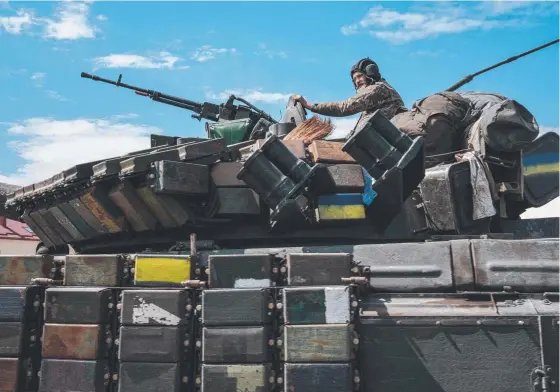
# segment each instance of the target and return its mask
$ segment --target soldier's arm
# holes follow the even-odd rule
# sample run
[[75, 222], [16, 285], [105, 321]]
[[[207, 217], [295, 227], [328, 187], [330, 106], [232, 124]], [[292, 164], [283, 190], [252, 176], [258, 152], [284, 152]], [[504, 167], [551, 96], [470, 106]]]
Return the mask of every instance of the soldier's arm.
[[366, 110], [372, 110], [376, 108], [379, 101], [387, 95], [388, 92], [384, 85], [373, 85], [367, 87], [353, 96], [344, 101], [321, 103], [309, 104], [309, 110], [315, 113], [328, 116], [339, 117], [348, 116], [356, 114]]

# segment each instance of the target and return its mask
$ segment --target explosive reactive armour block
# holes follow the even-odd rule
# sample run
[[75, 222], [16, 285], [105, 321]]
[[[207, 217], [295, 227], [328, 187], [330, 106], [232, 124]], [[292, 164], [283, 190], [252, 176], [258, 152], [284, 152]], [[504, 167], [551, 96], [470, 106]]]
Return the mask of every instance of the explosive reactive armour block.
[[[0, 322], [0, 357], [14, 357], [27, 355], [27, 350], [30, 339], [30, 335], [24, 324], [19, 322]], [[37, 336], [33, 339], [36, 340]]]
[[315, 218], [318, 223], [355, 220], [362, 220], [366, 218], [366, 210], [362, 200], [362, 194], [335, 194], [333, 195], [321, 195], [317, 197], [315, 212]]
[[38, 363], [28, 359], [10, 358], [0, 358], [0, 391], [4, 392], [5, 391], [32, 391], [37, 389], [38, 385], [38, 380], [37, 376], [38, 368]]
[[293, 325], [285, 326], [282, 337], [283, 343], [283, 359], [287, 362], [301, 362], [305, 363], [320, 362], [347, 362], [354, 359], [355, 349], [358, 340], [354, 341], [355, 336], [353, 325], [349, 324], [332, 324], [328, 325]]
[[309, 145], [308, 150], [310, 152], [313, 162], [318, 163], [356, 163], [352, 157], [342, 150], [343, 143], [339, 142], [328, 141], [320, 140], [315, 140]]
[[318, 286], [339, 285], [343, 284], [341, 278], [350, 276], [353, 258], [351, 254], [343, 253], [289, 253], [286, 258], [286, 267], [287, 285], [292, 286]]
[[249, 255], [240, 254], [236, 255], [212, 255], [208, 257], [209, 281], [210, 288], [265, 288], [273, 286], [273, 263], [274, 259], [273, 255]]
[[[64, 202], [57, 206], [61, 211], [68, 219], [71, 223], [82, 236], [87, 239], [96, 237], [100, 234], [97, 229], [90, 225], [73, 207], [69, 202]], [[93, 215], [90, 216], [93, 218]]]
[[216, 188], [216, 194], [218, 206], [215, 216], [218, 217], [223, 217], [241, 215], [260, 215], [261, 211], [260, 200], [259, 195], [250, 188]]
[[353, 370], [351, 364], [296, 364], [286, 363], [284, 366], [284, 392], [302, 391], [309, 392], [352, 392], [354, 388], [353, 379]]
[[122, 301], [121, 324], [126, 325], [174, 326], [186, 324], [192, 314], [194, 307], [192, 298], [192, 294], [190, 290], [124, 290], [122, 294]]
[[240, 180], [236, 177], [238, 172], [242, 169], [243, 165], [241, 162], [220, 162], [213, 165], [210, 172], [211, 179], [213, 183], [216, 187], [247, 187], [247, 184]]
[[87, 224], [89, 226], [99, 235], [106, 234], [108, 231], [104, 227], [101, 222], [84, 204], [79, 198], [71, 200], [68, 204]]
[[344, 285], [339, 287], [320, 287], [298, 288], [286, 288], [282, 289], [283, 301], [284, 319], [286, 324], [340, 324], [349, 323], [351, 319], [350, 308], [350, 291]]
[[111, 287], [123, 285], [129, 277], [128, 269], [124, 258], [118, 255], [67, 255], [65, 261], [64, 286], [92, 286]]
[[70, 359], [81, 359], [88, 360], [103, 359], [107, 358], [108, 352], [113, 342], [113, 338], [110, 325], [66, 324], [45, 324], [43, 329], [42, 346], [42, 356], [45, 358]]
[[319, 164], [315, 174], [312, 179], [310, 187], [315, 194], [357, 193], [363, 192], [365, 184], [363, 171], [361, 165], [351, 164]]
[[35, 286], [31, 287], [19, 287], [0, 287], [0, 322], [11, 322], [29, 320], [35, 320], [39, 314], [41, 308], [43, 289], [40, 287]]
[[164, 256], [154, 255], [136, 255], [134, 258], [134, 286], [153, 286], [151, 287], [163, 286], [167, 287], [172, 286], [180, 287], [182, 282], [191, 278], [191, 270], [192, 268], [190, 256], [185, 255], [179, 256], [174, 256], [168, 255]]
[[128, 362], [120, 364], [119, 375], [119, 383], [118, 388], [119, 392], [152, 392], [156, 391], [175, 392], [181, 391], [181, 382], [188, 382], [188, 378], [181, 379], [180, 374], [180, 365], [176, 363], [142, 363]]
[[53, 206], [48, 210], [52, 216], [52, 218], [56, 220], [59, 225], [67, 232], [73, 241], [82, 241], [86, 238], [84, 236], [73, 223], [59, 207], [60, 206]]
[[267, 364], [255, 365], [232, 364], [224, 365], [220, 365], [202, 364], [202, 387], [201, 392], [224, 392], [228, 391], [261, 392], [272, 390], [275, 384], [275, 380], [271, 365]]
[[157, 222], [156, 218], [152, 214], [140, 198], [131, 182], [127, 180], [122, 181], [109, 190], [109, 196], [112, 202], [119, 208], [134, 231], [140, 232], [155, 229]]
[[53, 278], [53, 269], [55, 268], [53, 256], [18, 256], [0, 255], [0, 285], [30, 285], [33, 278]]
[[154, 167], [151, 171], [154, 179], [154, 191], [157, 193], [162, 193], [184, 195], [207, 195], [209, 188], [209, 169], [207, 165], [203, 165], [183, 162], [159, 161], [154, 163]]
[[120, 341], [118, 355], [118, 360], [126, 362], [178, 362], [184, 359], [189, 350], [192, 345], [184, 327], [130, 326], [120, 326]]
[[127, 225], [125, 218], [118, 208], [110, 199], [108, 194], [110, 190], [105, 186], [97, 185], [88, 190], [86, 193], [79, 198], [81, 202], [95, 217], [101, 224], [106, 231], [110, 233], [118, 233], [125, 230]]
[[99, 324], [111, 323], [116, 307], [116, 296], [112, 289], [105, 288], [78, 288], [59, 287], [46, 289], [44, 308], [45, 308], [45, 323]]
[[77, 391], [100, 392], [106, 392], [111, 375], [107, 361], [103, 360], [93, 361], [77, 360], [43, 359], [41, 364], [39, 392], [60, 392]]
[[[203, 363], [262, 363], [266, 362], [270, 359], [269, 350], [269, 330], [265, 327], [203, 327], [202, 356]], [[275, 341], [272, 337], [272, 345]]]
[[168, 195], [157, 194], [148, 186], [144, 186], [136, 189], [138, 195], [145, 204], [149, 211], [156, 217], [158, 221], [164, 229], [174, 228], [183, 224], [188, 220], [188, 215], [183, 213], [181, 217], [176, 213], [172, 213], [169, 209], [169, 204], [167, 201], [173, 197]]
[[202, 291], [202, 325], [211, 326], [229, 325], [233, 326], [240, 325], [260, 325], [272, 323], [272, 309], [274, 309], [274, 299], [270, 290], [266, 289], [216, 289]]

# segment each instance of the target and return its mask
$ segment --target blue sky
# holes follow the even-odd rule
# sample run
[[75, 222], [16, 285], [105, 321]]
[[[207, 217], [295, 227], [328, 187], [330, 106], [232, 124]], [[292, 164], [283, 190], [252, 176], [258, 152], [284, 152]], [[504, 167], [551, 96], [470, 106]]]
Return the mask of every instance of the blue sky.
[[[349, 67], [360, 58], [368, 56], [378, 62], [382, 74], [401, 94], [408, 107], [415, 100], [445, 89], [468, 74], [557, 38], [559, 29], [558, 2], [164, 2], [26, 2], [0, 1], [0, 181], [21, 184], [37, 181], [77, 163], [120, 154], [148, 147], [150, 132], [179, 136], [203, 136], [204, 124], [191, 118], [188, 112], [143, 98], [128, 90], [80, 78], [82, 70], [115, 80], [123, 72], [123, 82], [199, 101], [219, 102], [229, 91], [239, 94], [278, 119], [291, 93], [300, 93], [312, 102], [345, 99], [354, 93], [349, 75]], [[556, 45], [478, 77], [462, 89], [498, 92], [522, 103], [534, 114], [543, 129], [559, 129], [559, 51]], [[335, 123], [340, 132], [352, 126], [356, 119], [337, 119]]]

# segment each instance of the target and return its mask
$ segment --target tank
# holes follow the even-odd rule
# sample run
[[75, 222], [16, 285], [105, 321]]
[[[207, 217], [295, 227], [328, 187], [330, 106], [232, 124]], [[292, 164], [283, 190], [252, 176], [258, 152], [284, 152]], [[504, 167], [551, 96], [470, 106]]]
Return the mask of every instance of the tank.
[[559, 218], [520, 219], [520, 213], [558, 197], [558, 134], [546, 133], [514, 151], [494, 149], [482, 137], [483, 159], [467, 155], [426, 168], [423, 137], [411, 138], [377, 111], [344, 141], [315, 140], [308, 144], [298, 140], [284, 140], [285, 131], [306, 121], [306, 111], [291, 101], [286, 116], [276, 124], [263, 124], [255, 138], [232, 144], [220, 134], [210, 132], [208, 138], [153, 137], [150, 148], [106, 160], [80, 164], [41, 182], [8, 193], [5, 209], [28, 224], [43, 242], [36, 255], [0, 255], [0, 391], [269, 392], [516, 391], [558, 391], [559, 267]]

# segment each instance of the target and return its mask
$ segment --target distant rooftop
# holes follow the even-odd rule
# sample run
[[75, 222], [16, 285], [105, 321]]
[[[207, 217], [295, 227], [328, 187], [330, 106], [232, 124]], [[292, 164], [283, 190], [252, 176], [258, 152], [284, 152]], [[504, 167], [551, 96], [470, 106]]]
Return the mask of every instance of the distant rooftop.
[[0, 240], [7, 239], [17, 240], [34, 241], [40, 241], [39, 239], [28, 226], [24, 223], [10, 219], [0, 217]]

